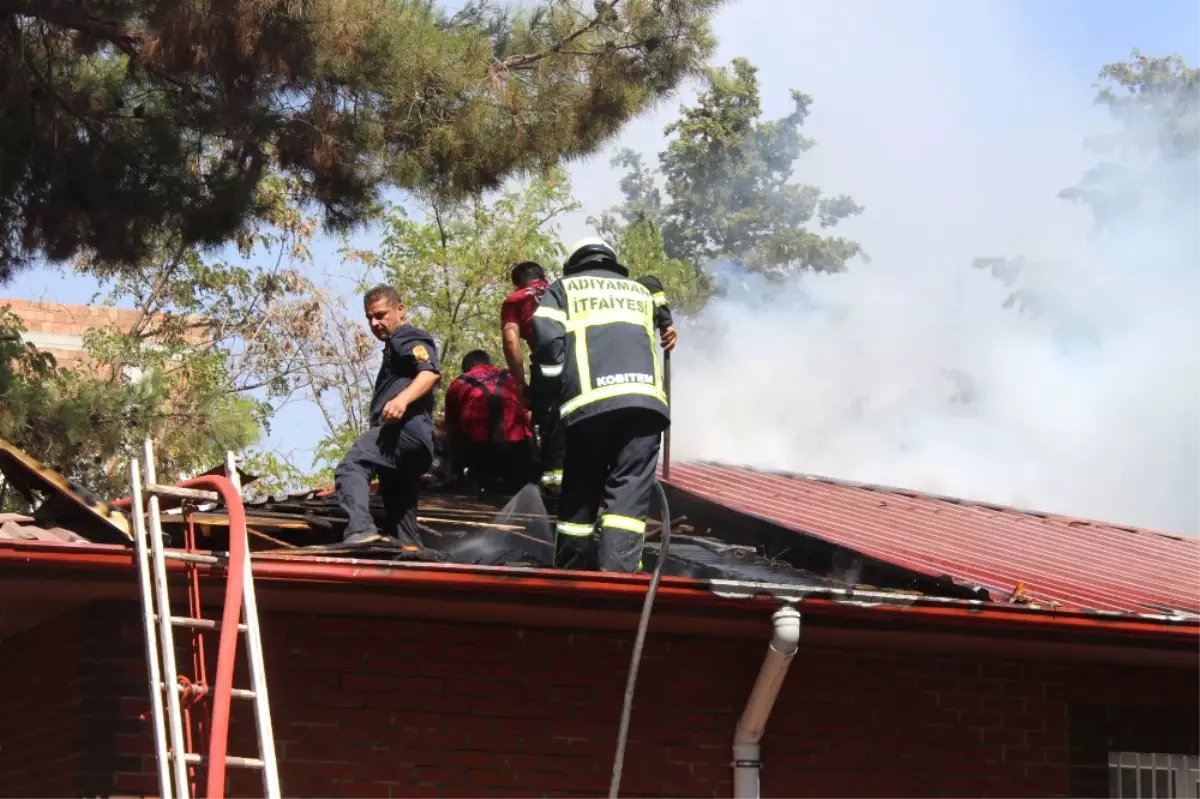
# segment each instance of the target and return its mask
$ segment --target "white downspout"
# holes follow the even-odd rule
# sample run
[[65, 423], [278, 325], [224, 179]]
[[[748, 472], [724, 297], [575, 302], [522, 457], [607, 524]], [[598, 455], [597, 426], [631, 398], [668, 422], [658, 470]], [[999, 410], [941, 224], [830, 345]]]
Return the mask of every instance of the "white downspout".
[[785, 605], [773, 615], [774, 633], [757, 679], [736, 728], [733, 745], [734, 799], [759, 799], [760, 743], [769, 716], [798, 646], [802, 618], [794, 606]]

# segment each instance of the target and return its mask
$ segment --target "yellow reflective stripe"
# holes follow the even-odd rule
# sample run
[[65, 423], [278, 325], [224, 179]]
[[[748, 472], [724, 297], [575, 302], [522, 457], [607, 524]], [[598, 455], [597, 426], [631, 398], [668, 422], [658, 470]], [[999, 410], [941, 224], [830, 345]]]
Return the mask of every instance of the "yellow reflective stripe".
[[645, 324], [646, 314], [635, 311], [623, 309], [610, 309], [587, 314], [584, 318], [574, 318], [565, 324], [568, 331], [578, 331], [592, 326], [619, 323], [626, 323], [641, 326]]
[[604, 514], [601, 518], [601, 526], [619, 529], [638, 534], [645, 534], [646, 521], [630, 517], [612, 514]]
[[564, 369], [564, 365], [559, 364], [557, 365], [540, 365], [539, 367], [541, 374], [545, 377], [557, 377], [561, 375]]
[[652, 298], [655, 306], [664, 306], [668, 304], [667, 298], [664, 292], [657, 292], [652, 295]]
[[595, 525], [590, 524], [581, 524], [561, 521], [556, 523], [556, 532], [564, 535], [575, 536], [591, 536]]
[[540, 318], [547, 319], [558, 322], [565, 325], [567, 322], [567, 316], [563, 311], [555, 308], [544, 306], [539, 306], [534, 313], [534, 318]]
[[561, 484], [562, 480], [562, 470], [546, 471], [541, 475], [541, 484], [548, 485]]
[[[662, 362], [657, 344], [654, 329], [648, 324], [647, 331], [652, 362], [654, 366], [655, 381], [657, 386], [664, 386], [664, 379], [662, 369]], [[663, 396], [664, 402], [668, 402], [665, 392]]]
[[666, 404], [667, 402], [665, 395], [659, 387], [640, 383], [627, 383], [608, 386], [584, 392], [561, 406], [560, 415], [564, 417], [584, 405], [603, 400], [633, 394], [653, 397]]
[[579, 383], [583, 391], [587, 391], [591, 384], [590, 369], [590, 362], [587, 343], [586, 327], [574, 331], [575, 341], [575, 348], [576, 370]]

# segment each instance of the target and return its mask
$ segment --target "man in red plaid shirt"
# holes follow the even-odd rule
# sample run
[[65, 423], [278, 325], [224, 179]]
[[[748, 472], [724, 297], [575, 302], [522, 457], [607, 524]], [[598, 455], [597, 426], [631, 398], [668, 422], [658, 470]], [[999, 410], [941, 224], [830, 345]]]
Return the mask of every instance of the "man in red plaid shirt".
[[444, 423], [449, 442], [454, 473], [485, 489], [494, 483], [500, 483], [506, 491], [515, 491], [534, 478], [534, 448], [533, 436], [517, 383], [509, 372], [493, 365], [487, 351], [475, 350], [466, 355], [462, 362], [462, 375], [453, 381], [447, 390]]

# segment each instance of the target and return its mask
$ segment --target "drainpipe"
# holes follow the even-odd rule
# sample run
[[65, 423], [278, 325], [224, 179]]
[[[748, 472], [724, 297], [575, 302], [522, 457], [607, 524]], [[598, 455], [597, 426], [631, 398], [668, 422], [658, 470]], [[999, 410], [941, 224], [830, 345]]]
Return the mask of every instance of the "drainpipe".
[[791, 605], [785, 605], [773, 615], [774, 633], [755, 684], [736, 727], [733, 746], [734, 799], [759, 799], [760, 742], [769, 716], [798, 646], [801, 624], [801, 614]]

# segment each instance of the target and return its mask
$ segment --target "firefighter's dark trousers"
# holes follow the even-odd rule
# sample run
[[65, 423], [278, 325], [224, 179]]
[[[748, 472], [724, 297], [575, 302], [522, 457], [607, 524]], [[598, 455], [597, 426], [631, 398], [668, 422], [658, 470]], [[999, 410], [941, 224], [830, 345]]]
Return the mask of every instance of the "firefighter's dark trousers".
[[[647, 516], [649, 512], [662, 433], [667, 423], [660, 415], [639, 408], [606, 412], [566, 427], [563, 482], [556, 528], [555, 563], [556, 567], [631, 573], [639, 569]], [[598, 557], [594, 556], [593, 534], [601, 501], [605, 512], [599, 519]]]
[[[398, 541], [403, 545], [422, 545], [416, 519], [420, 479], [432, 462], [431, 443], [409, 429], [407, 425], [390, 424], [369, 429], [359, 437], [335, 470], [335, 489], [338, 502], [350, 519], [344, 533], [345, 538], [362, 533], [379, 532]], [[379, 492], [382, 497], [386, 522], [384, 530], [379, 531], [371, 514], [369, 485], [374, 476], [379, 476]]]

